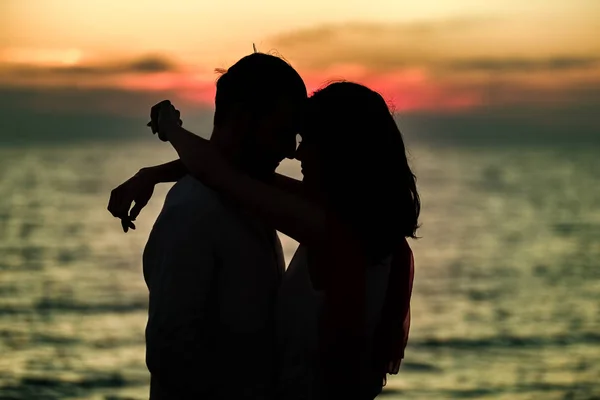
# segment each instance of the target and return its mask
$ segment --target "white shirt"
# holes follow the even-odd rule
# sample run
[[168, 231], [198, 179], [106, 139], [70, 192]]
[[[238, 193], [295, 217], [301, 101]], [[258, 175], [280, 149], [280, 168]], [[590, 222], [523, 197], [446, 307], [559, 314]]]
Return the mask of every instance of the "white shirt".
[[213, 191], [188, 175], [174, 185], [166, 198], [164, 207], [151, 232], [143, 257], [144, 275], [150, 293], [149, 316], [146, 331], [146, 362], [152, 377], [150, 399], [180, 399], [206, 397], [213, 399], [261, 399], [269, 396], [275, 374], [275, 352], [273, 329], [275, 300], [284, 264], [280, 243], [274, 230], [269, 229], [225, 202]]
[[[319, 399], [321, 391], [317, 378], [318, 346], [318, 323], [323, 301], [323, 293], [315, 290], [310, 279], [307, 258], [307, 249], [301, 245], [298, 249], [284, 275], [278, 299], [277, 313], [278, 348], [280, 368], [278, 387], [278, 398], [284, 400], [306, 400]], [[372, 337], [379, 322], [385, 299], [391, 264], [391, 257], [381, 263], [373, 266], [367, 270], [366, 279], [367, 290], [366, 294], [367, 310], [366, 320], [368, 336]], [[379, 382], [373, 382], [376, 387]], [[382, 389], [375, 387], [375, 391]]]

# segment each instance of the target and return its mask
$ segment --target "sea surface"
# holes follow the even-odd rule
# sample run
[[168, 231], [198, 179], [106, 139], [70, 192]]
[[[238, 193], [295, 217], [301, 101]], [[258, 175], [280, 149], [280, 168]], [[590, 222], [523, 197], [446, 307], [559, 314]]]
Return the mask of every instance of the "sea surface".
[[[415, 143], [410, 146], [423, 202], [421, 239], [411, 242], [416, 260], [412, 333], [401, 373], [391, 379], [381, 399], [537, 399], [550, 400], [600, 399], [600, 161], [600, 148], [435, 146]], [[124, 235], [118, 222], [106, 210], [110, 190], [144, 166], [167, 161], [176, 155], [168, 146], [157, 142], [89, 142], [66, 146], [28, 146], [0, 148], [0, 399], [147, 399], [149, 379], [144, 362], [144, 329], [146, 320], [147, 292], [141, 273], [141, 252], [170, 185], [162, 185], [137, 221], [137, 230]], [[297, 164], [287, 161], [279, 170], [300, 177]], [[284, 236], [284, 245], [288, 261], [297, 244]], [[239, 364], [230, 376], [233, 380], [253, 365]]]

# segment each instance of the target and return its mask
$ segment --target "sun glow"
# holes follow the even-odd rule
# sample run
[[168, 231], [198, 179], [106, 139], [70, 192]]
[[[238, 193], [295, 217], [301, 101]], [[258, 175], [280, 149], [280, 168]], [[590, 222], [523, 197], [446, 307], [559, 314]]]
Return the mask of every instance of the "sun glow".
[[83, 51], [74, 48], [66, 49], [47, 49], [25, 48], [9, 48], [2, 51], [0, 59], [4, 62], [11, 64], [32, 64], [38, 66], [54, 67], [55, 66], [73, 66], [79, 64], [83, 58]]

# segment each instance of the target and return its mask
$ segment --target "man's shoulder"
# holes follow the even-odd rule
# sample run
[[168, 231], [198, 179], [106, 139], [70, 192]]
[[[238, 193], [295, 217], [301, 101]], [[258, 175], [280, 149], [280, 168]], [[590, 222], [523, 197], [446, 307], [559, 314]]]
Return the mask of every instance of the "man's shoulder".
[[205, 229], [214, 229], [215, 225], [228, 231], [240, 229], [246, 231], [249, 223], [252, 227], [261, 223], [254, 217], [223, 197], [218, 193], [193, 177], [188, 175], [178, 181], [170, 190], [165, 200], [162, 214], [170, 220], [174, 219], [179, 220], [183, 218], [187, 221], [186, 225], [196, 225], [201, 222]]
[[178, 181], [169, 191], [166, 197], [161, 211], [153, 227], [153, 231], [160, 232], [185, 231], [191, 229], [199, 231], [214, 232], [215, 227], [219, 226], [225, 214], [225, 210], [218, 194], [191, 176], [186, 176]]
[[221, 211], [224, 207], [219, 195], [215, 191], [208, 187], [198, 180], [188, 175], [178, 181], [169, 191], [165, 200], [165, 208], [192, 208], [195, 210], [194, 215], [211, 215]]
[[149, 242], [163, 241], [167, 238], [179, 238], [199, 235], [214, 238], [221, 237], [221, 229], [224, 213], [223, 205], [216, 193], [197, 180], [190, 176], [186, 176], [178, 181], [169, 191], [165, 199], [162, 209], [153, 226]]

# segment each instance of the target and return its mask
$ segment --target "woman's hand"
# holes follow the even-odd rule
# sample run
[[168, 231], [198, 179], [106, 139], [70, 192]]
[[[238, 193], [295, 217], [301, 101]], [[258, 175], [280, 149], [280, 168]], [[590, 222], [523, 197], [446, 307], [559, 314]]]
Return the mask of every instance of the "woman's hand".
[[151, 121], [146, 125], [151, 128], [153, 134], [158, 133], [158, 136], [161, 141], [165, 142], [169, 140], [167, 133], [169, 129], [175, 126], [182, 126], [183, 122], [180, 118], [180, 111], [175, 108], [169, 100], [164, 100], [151, 107]]
[[151, 169], [142, 169], [134, 176], [111, 191], [109, 202], [107, 209], [113, 216], [120, 219], [124, 232], [128, 232], [130, 228], [135, 230], [135, 224], [131, 221], [135, 221], [140, 212], [148, 203], [153, 194], [154, 188], [156, 183]]

